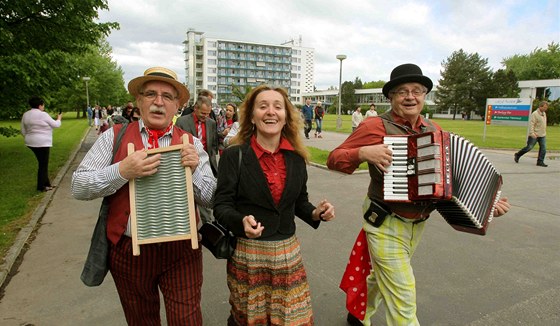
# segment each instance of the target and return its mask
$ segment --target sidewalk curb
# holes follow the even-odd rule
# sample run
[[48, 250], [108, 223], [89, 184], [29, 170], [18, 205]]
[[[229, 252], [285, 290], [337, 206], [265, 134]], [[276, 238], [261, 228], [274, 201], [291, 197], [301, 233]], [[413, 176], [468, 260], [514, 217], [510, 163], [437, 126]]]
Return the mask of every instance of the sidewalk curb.
[[[52, 191], [47, 192], [36, 209], [32, 214], [31, 218], [28, 224], [20, 230], [13, 245], [7, 252], [4, 260], [0, 266], [0, 292], [9, 282], [9, 276], [14, 266], [20, 257], [25, 247], [40, 221], [44, 215], [54, 195], [58, 189], [56, 186]], [[81, 140], [69, 157], [66, 163], [61, 169], [53, 181], [53, 184], [58, 185], [68, 171], [71, 164], [73, 162], [81, 148], [84, 141], [91, 130], [91, 127], [84, 134]]]

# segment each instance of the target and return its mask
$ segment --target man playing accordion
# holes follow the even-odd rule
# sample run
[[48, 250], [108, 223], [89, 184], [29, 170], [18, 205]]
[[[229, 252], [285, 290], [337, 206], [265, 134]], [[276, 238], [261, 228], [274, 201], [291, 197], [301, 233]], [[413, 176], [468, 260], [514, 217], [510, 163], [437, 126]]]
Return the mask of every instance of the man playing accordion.
[[[357, 304], [355, 310], [349, 309], [348, 322], [353, 325], [370, 325], [370, 320], [381, 302], [385, 302], [387, 325], [420, 325], [416, 316], [416, 299], [415, 280], [411, 264], [411, 258], [421, 238], [426, 220], [435, 208], [433, 201], [425, 200], [401, 202], [385, 201], [383, 191], [383, 178], [393, 159], [390, 147], [382, 142], [385, 135], [402, 135], [435, 131], [441, 131], [441, 127], [431, 121], [424, 119], [421, 115], [426, 95], [433, 87], [432, 81], [424, 75], [419, 67], [413, 64], [403, 64], [393, 69], [389, 81], [383, 86], [383, 94], [391, 101], [391, 110], [377, 117], [367, 119], [339, 146], [330, 153], [327, 164], [330, 169], [350, 174], [363, 162], [368, 162], [371, 180], [364, 206], [364, 224], [354, 248], [364, 250], [364, 257], [371, 258], [371, 268], [367, 263], [355, 261], [357, 266], [361, 268], [357, 274], [368, 275], [361, 288], [357, 285], [360, 281], [353, 277], [349, 277], [354, 284], [348, 284], [344, 278], [340, 288], [352, 288], [353, 295], [365, 305]], [[496, 202], [494, 209], [494, 217], [506, 214], [510, 206], [505, 197]], [[365, 247], [358, 245], [367, 241], [368, 254]], [[367, 269], [366, 273], [362, 273], [362, 269]], [[354, 264], [351, 256], [350, 265]]]

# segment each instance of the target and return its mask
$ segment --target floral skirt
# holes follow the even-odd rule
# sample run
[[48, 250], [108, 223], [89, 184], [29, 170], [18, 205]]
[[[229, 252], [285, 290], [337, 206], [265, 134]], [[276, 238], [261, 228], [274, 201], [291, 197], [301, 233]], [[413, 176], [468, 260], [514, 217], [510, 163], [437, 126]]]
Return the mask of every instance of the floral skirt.
[[313, 319], [309, 288], [297, 238], [293, 236], [288, 239], [276, 241], [266, 241], [238, 238], [234, 255], [227, 263], [227, 281], [230, 292], [231, 315], [230, 320], [239, 325], [313, 325]]

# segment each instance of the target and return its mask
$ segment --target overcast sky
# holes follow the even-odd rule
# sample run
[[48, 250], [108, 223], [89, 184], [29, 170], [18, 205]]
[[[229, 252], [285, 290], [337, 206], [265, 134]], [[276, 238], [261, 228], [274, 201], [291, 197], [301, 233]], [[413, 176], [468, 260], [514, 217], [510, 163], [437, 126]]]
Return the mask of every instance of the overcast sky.
[[109, 10], [100, 12], [100, 21], [112, 21], [120, 23], [120, 30], [114, 30], [108, 38], [113, 50], [113, 58], [124, 71], [125, 84], [151, 66], [161, 65], [176, 70], [181, 81], [185, 81], [185, 69], [182, 43], [189, 28], [204, 32], [207, 37], [268, 44], [279, 44], [302, 37], [302, 46], [315, 48], [315, 84], [319, 90], [338, 85], [339, 75], [339, 63], [336, 54], [347, 54], [347, 59], [343, 61], [343, 82], [358, 77], [363, 81], [389, 80], [391, 69], [400, 64], [410, 62], [418, 64], [435, 83], [440, 78], [441, 64], [455, 51], [462, 49], [468, 53], [477, 53], [483, 58], [487, 58], [490, 66], [494, 71], [501, 68], [503, 59], [516, 54], [528, 54], [536, 48], [546, 48], [550, 42], [560, 43], [560, 0], [471, 0], [391, 1], [369, 0], [313, 0], [255, 1], [251, 0], [217, 1], [167, 0], [163, 1], [127, 0], [108, 0]]

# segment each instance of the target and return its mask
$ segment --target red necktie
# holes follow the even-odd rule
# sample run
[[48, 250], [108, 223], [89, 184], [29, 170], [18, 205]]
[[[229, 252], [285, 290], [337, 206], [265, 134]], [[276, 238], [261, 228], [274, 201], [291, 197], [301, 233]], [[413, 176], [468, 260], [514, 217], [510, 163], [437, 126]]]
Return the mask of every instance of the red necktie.
[[199, 119], [198, 123], [198, 127], [197, 129], [198, 137], [201, 141], [202, 139], [202, 134], [203, 132], [202, 127], [202, 123]]

